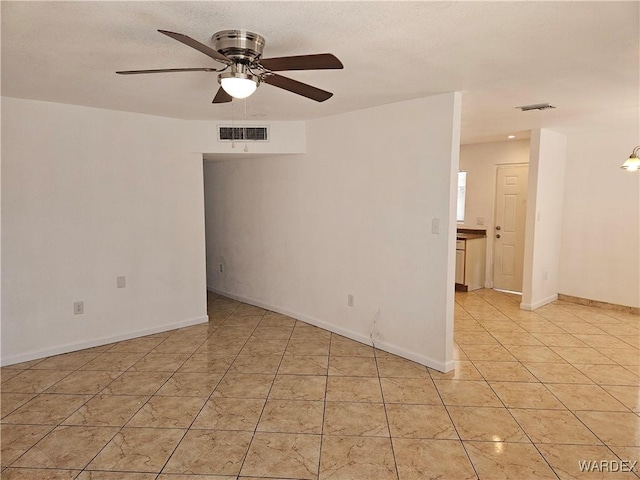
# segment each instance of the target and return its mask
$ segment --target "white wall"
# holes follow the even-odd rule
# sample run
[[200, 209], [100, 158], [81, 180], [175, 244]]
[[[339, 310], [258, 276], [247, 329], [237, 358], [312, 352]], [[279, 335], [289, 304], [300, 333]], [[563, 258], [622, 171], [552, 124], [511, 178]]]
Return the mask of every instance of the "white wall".
[[[206, 310], [202, 156], [191, 154], [186, 142], [189, 130], [185, 121], [112, 111], [11, 98], [2, 98], [2, 364], [8, 364], [147, 333], [207, 321]], [[73, 316], [74, 301], [84, 301], [85, 314]], [[116, 276], [126, 275], [127, 287], [116, 289]]]
[[[530, 143], [528, 139], [499, 142], [493, 142], [463, 145], [460, 148], [460, 169], [467, 171], [467, 178], [465, 222], [458, 226], [468, 228], [486, 229], [488, 234], [487, 239], [485, 287], [489, 288], [493, 287], [493, 259], [495, 216], [495, 206], [496, 174], [498, 165], [528, 163]], [[483, 226], [478, 222], [483, 221]]]
[[[0, 365], [2, 365], [2, 340], [1, 342], [2, 334], [2, 296], [1, 273], [0, 275]], [[2, 182], [2, 156], [0, 153], [0, 212], [2, 212], [2, 194], [1, 196], [2, 188], [1, 189]], [[2, 214], [0, 214], [0, 252], [2, 251]], [[2, 256], [0, 253], [0, 273], [2, 272]], [[0, 97], [0, 113], [2, 110], [2, 97]], [[0, 122], [1, 125], [1, 119]], [[0, 142], [1, 145], [1, 139]]]
[[629, 128], [572, 133], [567, 137], [567, 157], [564, 199], [559, 293], [606, 302], [636, 307], [640, 307], [640, 178], [639, 172], [627, 172], [619, 167], [631, 152], [634, 146], [640, 144], [637, 120], [635, 125]]
[[[453, 294], [455, 251], [455, 182], [458, 165], [460, 110], [460, 94], [447, 94], [339, 115], [307, 122], [307, 155], [207, 163], [204, 180], [207, 186], [210, 288], [282, 312], [365, 342], [374, 329], [384, 338], [375, 344], [443, 371], [452, 369]], [[440, 234], [431, 234], [432, 218], [440, 219]], [[347, 295], [354, 294], [355, 306], [347, 306]], [[224, 264], [224, 273], [219, 272], [219, 263]]]
[[530, 163], [527, 199], [527, 216], [525, 236], [523, 287], [521, 308], [528, 310], [538, 308], [557, 299], [559, 284], [559, 274], [561, 237], [563, 214], [564, 181], [566, 154], [566, 135], [545, 129], [534, 129], [531, 133]]

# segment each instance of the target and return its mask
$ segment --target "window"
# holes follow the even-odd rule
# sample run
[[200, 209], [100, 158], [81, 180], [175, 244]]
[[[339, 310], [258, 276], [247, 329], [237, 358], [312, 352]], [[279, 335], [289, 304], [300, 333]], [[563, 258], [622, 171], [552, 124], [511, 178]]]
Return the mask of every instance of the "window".
[[456, 218], [457, 222], [464, 222], [465, 216], [466, 185], [466, 181], [467, 173], [466, 171], [458, 171], [457, 194], [457, 214]]

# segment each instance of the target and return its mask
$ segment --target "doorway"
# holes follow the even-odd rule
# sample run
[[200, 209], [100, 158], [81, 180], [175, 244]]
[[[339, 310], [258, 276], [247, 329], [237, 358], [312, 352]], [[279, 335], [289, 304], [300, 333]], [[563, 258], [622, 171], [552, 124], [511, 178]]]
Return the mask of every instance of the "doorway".
[[529, 166], [525, 164], [497, 166], [495, 227], [493, 243], [494, 247], [493, 264], [493, 288], [514, 292], [522, 292], [523, 278], [524, 248], [526, 216], [527, 187]]

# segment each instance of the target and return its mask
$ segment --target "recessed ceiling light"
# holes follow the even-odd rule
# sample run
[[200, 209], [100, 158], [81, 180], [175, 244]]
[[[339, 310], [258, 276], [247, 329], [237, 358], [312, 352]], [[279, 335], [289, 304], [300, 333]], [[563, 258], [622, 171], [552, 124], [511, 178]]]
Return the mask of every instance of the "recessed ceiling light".
[[506, 138], [510, 139], [514, 139], [516, 138], [515, 135], [510, 135]]

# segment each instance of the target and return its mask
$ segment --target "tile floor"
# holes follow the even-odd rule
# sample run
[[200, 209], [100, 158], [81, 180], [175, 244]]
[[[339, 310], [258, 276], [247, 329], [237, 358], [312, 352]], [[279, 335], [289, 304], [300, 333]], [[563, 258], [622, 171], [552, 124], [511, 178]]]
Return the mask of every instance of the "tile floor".
[[520, 311], [517, 297], [488, 290], [456, 294], [456, 369], [446, 375], [281, 315], [213, 295], [209, 301], [210, 323], [2, 368], [1, 479], [205, 480], [246, 478], [346, 480], [504, 479], [639, 478], [638, 471], [579, 474], [579, 461], [606, 461], [599, 468], [626, 469], [640, 458], [640, 407], [639, 370], [640, 324], [638, 316], [560, 302], [532, 312]]

